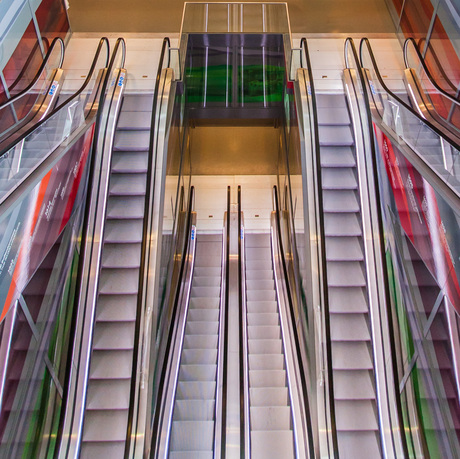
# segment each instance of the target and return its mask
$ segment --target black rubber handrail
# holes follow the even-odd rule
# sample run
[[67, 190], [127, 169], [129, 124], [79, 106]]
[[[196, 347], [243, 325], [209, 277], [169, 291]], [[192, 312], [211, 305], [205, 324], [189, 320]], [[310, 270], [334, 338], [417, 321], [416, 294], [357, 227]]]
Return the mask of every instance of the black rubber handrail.
[[244, 324], [243, 317], [243, 295], [246, 287], [243, 285], [242, 244], [242, 216], [241, 193], [241, 186], [239, 185], [237, 190], [238, 198], [237, 202], [238, 208], [238, 283], [239, 287], [238, 292], [239, 316], [239, 350], [240, 356], [239, 360], [240, 386], [240, 452], [242, 459], [246, 456], [245, 452], [246, 448], [245, 435], [245, 427], [249, 419], [246, 420], [245, 411], [245, 392], [244, 364], [245, 358], [244, 333], [243, 328]]
[[[322, 184], [321, 161], [320, 152], [318, 112], [314, 81], [309, 53], [308, 46], [306, 38], [301, 38], [301, 47], [304, 51], [306, 60], [305, 64], [309, 76], [311, 91], [312, 110], [316, 169], [316, 180], [318, 191], [318, 206], [321, 211], [324, 207], [323, 201]], [[321, 270], [324, 304], [323, 303], [324, 317], [325, 337], [327, 343], [331, 343], [330, 310], [329, 305], [328, 278], [326, 258], [325, 231], [324, 213], [320, 211], [318, 216], [319, 228], [319, 243], [322, 255]], [[327, 372], [328, 384], [328, 395], [331, 418], [331, 427], [332, 445], [334, 457], [339, 458], [335, 413], [332, 355], [331, 347], [327, 344], [326, 351]]]
[[[426, 48], [425, 57], [425, 61], [426, 59], [426, 54], [429, 49], [433, 59], [436, 63], [437, 68], [445, 81], [452, 90], [453, 93], [458, 93], [458, 89], [456, 87], [452, 82], [446, 73], [439, 59], [430, 42], [431, 41], [428, 41], [427, 50]], [[427, 40], [425, 36], [424, 38], [420, 38], [418, 44], [418, 49], [421, 49], [421, 46], [422, 42], [426, 42]]]
[[[155, 140], [155, 134], [158, 129], [156, 117], [158, 105], [161, 75], [164, 65], [166, 55], [167, 57], [167, 63], [166, 68], [169, 67], [170, 59], [169, 53], [170, 45], [170, 41], [168, 37], [164, 37], [162, 44], [155, 84], [150, 129], [150, 133], [148, 157], [147, 161], [148, 167], [146, 177], [146, 188], [144, 210], [139, 278], [135, 331], [134, 336], [133, 361], [133, 375], [137, 375], [138, 356], [141, 332], [141, 316], [144, 305], [141, 293], [143, 292], [145, 279], [148, 244], [148, 216], [153, 202], [150, 201], [151, 191], [155, 186], [155, 178], [154, 174], [156, 169]], [[131, 383], [126, 442], [124, 457], [128, 459], [133, 427], [134, 405], [136, 394], [136, 383], [135, 378], [132, 378]], [[167, 361], [165, 360], [162, 371], [162, 375], [158, 392], [162, 396]], [[153, 434], [151, 440], [151, 452], [155, 451], [155, 446], [157, 439], [156, 431], [152, 430]], [[153, 422], [153, 428], [159, 424], [160, 418], [159, 410], [156, 410]], [[166, 356], [167, 355], [171, 344], [172, 336], [168, 336]]]
[[[105, 103], [107, 96], [107, 89], [117, 54], [120, 47], [122, 47], [122, 67], [124, 65], [126, 50], [125, 42], [123, 38], [118, 38], [115, 45], [110, 62], [106, 61], [107, 71], [106, 75], [102, 84], [98, 109], [96, 116], [94, 134], [92, 144], [92, 152], [89, 165], [88, 180], [88, 187], [86, 195], [85, 210], [83, 219], [81, 240], [83, 244], [91, 238], [89, 234], [89, 213], [90, 203], [93, 198], [93, 191], [92, 187], [95, 170], [96, 153], [98, 144], [99, 132], [99, 128]], [[62, 407], [68, 406], [68, 401], [70, 385], [71, 375], [73, 369], [72, 360], [73, 348], [69, 345], [66, 368], [64, 379], [62, 401]], [[78, 292], [80, 291], [83, 278], [83, 271], [84, 259], [80, 255], [78, 263], [77, 274], [75, 282], [75, 301], [78, 301]], [[69, 334], [70, 337], [74, 337], [77, 329], [78, 306], [75, 304], [73, 310]], [[62, 440], [64, 425], [64, 416], [61, 416], [56, 436], [56, 445], [60, 445]], [[93, 61], [93, 68], [98, 57], [103, 42], [108, 44], [108, 39], [104, 38], [99, 43], [98, 50]], [[57, 459], [59, 452], [59, 447], [56, 447], [53, 458]]]
[[56, 107], [46, 116], [17, 137], [5, 147], [2, 147], [0, 151], [0, 158], [10, 150], [17, 144], [26, 138], [50, 119], [64, 107], [79, 96], [87, 87], [93, 77], [97, 63], [103, 48], [106, 47], [106, 60], [104, 68], [108, 66], [110, 55], [110, 47], [108, 38], [104, 37], [100, 39], [97, 49], [87, 76], [83, 84], [72, 96]]
[[[359, 53], [359, 59], [360, 65], [358, 66], [360, 69], [364, 68], [364, 48], [366, 48], [369, 54], [373, 68], [378, 80], [384, 91], [399, 103], [403, 107], [407, 110], [422, 123], [426, 125], [438, 135], [438, 136], [458, 150], [460, 149], [459, 144], [440, 130], [428, 120], [424, 118], [410, 106], [390, 90], [385, 83], [378, 68], [375, 57], [368, 38], [362, 38], [360, 42]], [[347, 62], [348, 58], [346, 57], [347, 68], [348, 64]]]
[[[18, 93], [11, 97], [6, 101], [0, 105], [0, 110], [1, 110], [12, 104], [27, 94], [35, 85], [45, 71], [52, 54], [56, 46], [60, 45], [60, 51], [61, 51], [58, 68], [61, 68], [63, 63], [65, 52], [65, 48], [64, 41], [59, 37], [54, 38], [39, 68], [34, 77], [27, 87]], [[25, 66], [18, 77], [12, 85], [17, 84], [20, 76], [22, 76], [25, 71]]]
[[231, 200], [231, 187], [227, 186], [227, 216], [226, 241], [225, 264], [226, 268], [225, 273], [226, 278], [225, 282], [224, 321], [224, 333], [223, 340], [224, 344], [223, 349], [223, 362], [222, 369], [223, 373], [222, 378], [222, 411], [221, 454], [221, 459], [226, 459], [226, 436], [227, 414], [227, 400], [228, 378], [228, 342], [229, 338], [228, 329], [229, 305], [229, 289], [230, 275], [229, 271], [230, 251], [230, 222]]
[[[189, 198], [186, 222], [186, 235], [182, 252], [180, 268], [176, 290], [174, 294], [174, 299], [173, 308], [171, 316], [171, 325], [176, 323], [185, 269], [189, 259], [186, 255], [188, 251], [192, 224], [192, 216], [194, 197], [194, 186], [190, 187]], [[156, 448], [160, 435], [159, 429], [161, 414], [161, 410], [156, 408], [152, 425], [152, 435], [151, 442], [150, 457], [154, 457], [156, 452]], [[125, 459], [130, 458], [129, 454], [133, 420], [134, 404], [132, 397], [135, 386], [135, 378], [132, 378], [130, 400], [130, 406], [129, 411], [131, 415], [128, 420], [127, 438], [124, 455]], [[162, 400], [166, 386], [165, 383], [167, 381], [166, 374], [168, 367], [168, 360], [166, 357], [161, 370], [160, 383], [157, 398], [158, 401]], [[170, 326], [168, 335], [165, 355], [168, 356], [170, 353], [174, 331], [174, 326]], [[132, 375], [137, 368], [137, 364], [133, 369]], [[158, 402], [157, 407], [159, 408]]]
[[[284, 245], [282, 239], [281, 223], [280, 208], [277, 187], [276, 185], [272, 188], [274, 189], [275, 213], [276, 229], [279, 247], [283, 276], [285, 280], [289, 312], [291, 319], [294, 340], [295, 352], [298, 364], [300, 368], [299, 374], [301, 382], [303, 396], [305, 403], [304, 407], [307, 419], [311, 419], [311, 415], [306, 378], [307, 373], [303, 365], [302, 355], [299, 336], [298, 335], [295, 318], [294, 302], [292, 296], [287, 265], [286, 263]], [[309, 457], [316, 457], [314, 448], [313, 433], [311, 427], [311, 423], [307, 421], [307, 431], [308, 439]]]
[[[355, 64], [361, 84], [363, 97], [365, 102], [367, 123], [369, 129], [367, 133], [370, 137], [371, 152], [366, 152], [366, 157], [371, 160], [373, 180], [376, 185], [373, 190], [378, 207], [377, 216], [377, 225], [379, 237], [379, 249], [383, 273], [389, 273], [386, 259], [385, 240], [385, 235], [382, 212], [383, 201], [380, 193], [379, 184], [379, 177], [377, 160], [373, 128], [373, 121], [368, 94], [366, 87], [367, 84], [362, 65], [362, 61], [359, 57], [353, 39], [349, 36], [345, 41], [344, 49], [347, 56], [347, 47], [350, 46]], [[395, 394], [400, 394], [399, 385], [396, 376], [398, 374], [395, 332], [393, 322], [389, 319], [393, 314], [391, 306], [391, 299], [388, 275], [384, 275], [382, 280], [383, 282], [387, 321], [389, 341], [390, 341], [391, 363], [392, 371], [394, 376], [393, 381], [393, 389]], [[401, 442], [404, 453], [404, 457], [409, 457], [400, 397], [397, 397], [396, 409], [398, 418], [397, 421], [400, 434]]]
[[424, 71], [431, 83], [435, 88], [438, 92], [448, 99], [453, 103], [458, 106], [460, 106], [460, 100], [459, 100], [447, 92], [442, 88], [438, 84], [433, 77], [425, 62], [425, 60], [420, 52], [415, 41], [411, 36], [405, 40], [403, 48], [404, 60], [405, 66], [407, 70], [411, 68], [408, 61], [408, 47], [410, 43], [413, 47], [420, 64], [421, 64]]
[[[17, 95], [11, 97], [11, 91], [19, 84], [28, 68], [37, 50], [41, 46], [38, 40], [33, 47], [23, 67], [18, 75], [15, 80], [7, 89], [10, 94], [9, 100]], [[49, 40], [45, 37], [41, 37], [42, 43], [44, 44], [45, 60], [49, 49], [50, 49], [50, 45]], [[62, 67], [62, 62], [61, 65]]]

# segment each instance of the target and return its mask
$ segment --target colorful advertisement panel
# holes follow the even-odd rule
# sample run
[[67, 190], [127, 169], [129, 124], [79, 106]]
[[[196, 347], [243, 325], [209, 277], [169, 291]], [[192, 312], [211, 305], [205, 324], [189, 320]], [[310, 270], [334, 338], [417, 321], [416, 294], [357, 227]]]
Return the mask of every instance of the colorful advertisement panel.
[[43, 178], [9, 211], [0, 217], [0, 303], [1, 307], [0, 322], [2, 321], [10, 308], [15, 302], [69, 220], [72, 213], [79, 205], [85, 197], [88, 159], [93, 137], [94, 123], [63, 156]]
[[460, 216], [456, 215], [444, 200], [410, 163], [396, 145], [374, 124], [374, 129], [377, 146], [384, 164], [388, 180], [394, 197], [384, 197], [384, 203], [393, 202], [396, 207], [395, 212], [399, 217], [403, 229], [431, 274], [457, 311], [460, 313], [460, 271], [459, 267], [460, 257], [460, 237], [459, 230]]

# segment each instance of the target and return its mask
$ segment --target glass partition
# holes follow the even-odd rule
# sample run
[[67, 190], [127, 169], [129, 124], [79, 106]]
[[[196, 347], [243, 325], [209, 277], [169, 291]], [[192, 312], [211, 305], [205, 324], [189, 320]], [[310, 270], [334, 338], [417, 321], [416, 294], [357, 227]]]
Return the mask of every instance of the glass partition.
[[425, 123], [423, 119], [415, 114], [404, 102], [389, 91], [380, 76], [373, 54], [367, 41], [362, 41], [360, 50], [362, 66], [365, 70], [369, 86], [369, 95], [374, 116], [380, 118], [385, 126], [391, 130], [401, 142], [406, 144], [422, 158], [424, 162], [437, 172], [439, 176], [455, 190], [460, 191], [460, 153], [458, 145], [449, 140], [439, 131]]
[[75, 132], [83, 123], [87, 115], [92, 112], [96, 97], [102, 84], [100, 69], [106, 67], [108, 58], [105, 49], [101, 52], [101, 44], [95, 57], [93, 70], [83, 85], [77, 93], [59, 106], [55, 112], [43, 120], [38, 128], [16, 143], [12, 139], [11, 146], [6, 147], [1, 153], [0, 160], [1, 169], [0, 174], [0, 203], [4, 201], [21, 182], [59, 146]]

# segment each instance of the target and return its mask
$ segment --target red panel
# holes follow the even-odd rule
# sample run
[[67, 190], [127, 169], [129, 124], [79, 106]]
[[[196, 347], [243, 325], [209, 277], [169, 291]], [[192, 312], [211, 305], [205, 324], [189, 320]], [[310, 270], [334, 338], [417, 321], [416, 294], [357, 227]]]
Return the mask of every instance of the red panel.
[[60, 37], [64, 39], [70, 28], [65, 8], [62, 0], [43, 0], [36, 12], [36, 16], [39, 28], [43, 36], [49, 37], [51, 39], [56, 37]]
[[402, 16], [401, 17], [400, 26], [402, 31], [406, 37], [411, 36], [415, 38], [426, 38], [433, 13], [433, 7], [430, 0], [406, 0]]
[[397, 15], [400, 16], [403, 3], [403, 0], [393, 0], [393, 4], [395, 8]]
[[[36, 73], [42, 61], [42, 57], [34, 25], [31, 21], [13, 53], [3, 70], [4, 77], [11, 94], [16, 94], [28, 84]], [[36, 96], [21, 98], [21, 102], [15, 105], [15, 109], [18, 117], [21, 118], [24, 114], [28, 112]], [[10, 126], [14, 121], [11, 111], [8, 110], [1, 114], [0, 127], [0, 132]], [[3, 87], [0, 97], [2, 101], [6, 99]], [[21, 74], [27, 62], [27, 70]], [[17, 80], [20, 76], [20, 81]]]

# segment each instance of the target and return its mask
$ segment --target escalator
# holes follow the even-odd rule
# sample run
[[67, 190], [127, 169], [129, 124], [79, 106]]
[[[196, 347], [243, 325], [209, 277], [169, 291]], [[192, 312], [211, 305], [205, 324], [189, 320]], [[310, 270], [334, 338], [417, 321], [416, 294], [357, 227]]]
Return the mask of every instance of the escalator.
[[134, 343], [134, 331], [136, 319], [144, 208], [152, 99], [152, 95], [126, 95], [123, 100], [114, 140], [109, 184], [98, 293], [95, 309], [94, 335], [87, 387], [87, 397], [80, 457], [92, 458], [105, 454], [110, 450], [112, 455], [121, 458], [124, 452], [128, 415]]
[[[316, 94], [306, 40], [293, 49], [285, 4], [275, 4], [186, 4], [178, 50], [164, 39], [154, 95], [122, 95], [125, 71], [111, 59], [108, 85], [116, 90], [101, 107], [105, 119], [86, 128], [100, 133], [95, 145], [98, 151], [87, 179], [91, 184], [87, 202], [63, 237], [84, 242], [67, 256], [65, 243], [49, 235], [49, 259], [37, 268], [7, 324], [31, 325], [35, 339], [39, 335], [32, 311], [55, 284], [75, 297], [77, 307], [51, 337], [54, 344], [67, 334], [76, 338], [65, 346], [66, 369], [41, 356], [50, 378], [33, 395], [43, 394], [49, 381], [56, 381], [56, 399], [63, 408], [53, 419], [51, 454], [63, 457], [297, 457], [400, 457], [438, 455], [449, 458], [457, 449], [456, 377], [451, 342], [456, 319], [456, 269], [436, 253], [429, 262], [417, 232], [408, 234], [406, 226], [414, 211], [400, 212], [400, 202], [413, 204], [426, 191], [422, 218], [454, 239], [458, 214], [446, 208], [456, 201], [449, 192], [456, 187], [456, 157], [448, 140], [419, 117], [405, 119], [382, 97], [378, 98], [358, 68], [344, 70], [344, 92]], [[439, 195], [413, 174], [386, 183], [387, 165], [402, 165], [408, 159], [417, 167], [429, 164], [429, 184], [442, 187]], [[7, 418], [0, 432], [17, 432], [13, 445], [2, 445], [2, 451], [16, 454], [24, 437], [39, 429], [18, 430]], [[411, 146], [426, 145], [435, 156], [421, 159], [402, 148], [404, 138]], [[15, 347], [19, 362], [34, 359], [23, 355], [31, 336], [20, 336]], [[23, 397], [9, 392], [5, 398], [9, 419]], [[415, 193], [395, 203], [394, 195], [411, 182]], [[60, 278], [55, 260], [63, 258], [74, 267]], [[356, 51], [347, 40], [345, 60], [359, 65]], [[34, 148], [40, 145], [40, 134], [48, 134], [44, 124], [32, 134]], [[433, 196], [442, 202], [443, 221], [436, 220]], [[11, 386], [21, 386], [17, 363], [11, 371]], [[260, 186], [235, 188], [242, 176]], [[43, 173], [58, 160], [52, 157], [39, 164]], [[96, 108], [99, 98], [88, 97], [82, 105]], [[273, 212], [264, 216], [264, 202], [273, 200]], [[0, 354], [9, 346], [8, 333], [3, 333]], [[77, 143], [78, 139], [61, 134], [59, 142]], [[375, 151], [386, 145], [388, 156], [379, 159]], [[70, 120], [72, 135], [83, 115]], [[23, 186], [35, 174], [24, 175], [16, 182]], [[408, 156], [395, 158], [398, 144]], [[214, 185], [206, 189], [204, 176]]]
[[123, 86], [124, 43], [122, 39], [118, 40], [110, 57], [108, 39], [101, 39], [86, 79], [80, 88], [34, 123], [30, 123], [8, 138], [2, 145], [2, 181], [0, 215], [2, 234], [2, 271], [0, 275], [2, 302], [2, 332], [0, 345], [3, 362], [1, 383], [1, 435], [0, 454], [4, 457], [33, 457], [56, 454], [64, 414], [63, 405], [66, 382], [72, 368], [68, 361], [68, 353], [72, 346], [74, 308], [76, 285], [75, 273], [78, 266], [82, 227], [89, 180], [93, 173], [92, 166], [97, 160], [92, 152], [104, 146], [110, 135], [110, 119], [117, 116], [117, 97]]
[[[414, 109], [418, 111], [420, 115], [447, 132], [453, 141], [460, 142], [460, 127], [458, 119], [458, 114], [460, 103], [456, 89], [454, 85], [445, 74], [441, 68], [440, 72], [443, 78], [440, 78], [444, 85], [451, 90], [449, 92], [442, 88], [434, 78], [423, 57], [416, 42], [413, 38], [407, 38], [404, 44], [403, 50], [405, 67], [404, 74], [404, 80], [411, 103]], [[434, 60], [439, 67], [439, 62], [435, 56]]]
[[255, 458], [274, 457], [294, 457], [294, 439], [288, 383], [284, 351], [283, 335], [281, 328], [278, 300], [275, 284], [270, 233], [248, 233], [245, 238], [245, 276], [246, 280], [248, 361], [249, 382], [250, 434], [251, 456]]
[[367, 279], [363, 243], [362, 220], [354, 132], [344, 94], [317, 94], [320, 153], [325, 229], [325, 241], [330, 319], [331, 323], [331, 343], [336, 427], [340, 457], [355, 457], [359, 453], [371, 457], [381, 456], [374, 368], [367, 288]]
[[459, 218], [458, 171], [457, 167], [459, 147], [455, 137], [407, 105], [388, 90], [380, 75], [368, 40], [362, 39], [359, 56], [351, 40], [345, 47], [348, 62], [356, 71], [355, 91], [368, 105], [363, 111], [363, 123], [372, 132], [374, 152], [371, 159], [376, 188], [381, 200], [381, 230], [384, 235], [385, 268], [391, 287], [387, 313], [392, 340], [394, 393], [399, 412], [398, 416], [406, 426], [404, 442], [405, 454], [410, 455], [455, 457], [459, 452], [458, 409], [458, 371], [456, 362], [458, 358], [458, 309], [459, 275], [455, 265]]
[[[5, 101], [0, 104], [0, 146], [4, 147], [11, 142], [23, 132], [44, 118], [56, 106], [64, 81], [64, 73], [62, 68], [65, 54], [64, 42], [61, 38], [57, 38], [52, 41], [42, 62], [32, 79], [23, 89], [13, 94]], [[27, 74], [28, 69], [24, 68], [20, 75]], [[16, 81], [12, 83], [13, 89], [20, 82]], [[27, 59], [26, 66], [30, 63]]]

